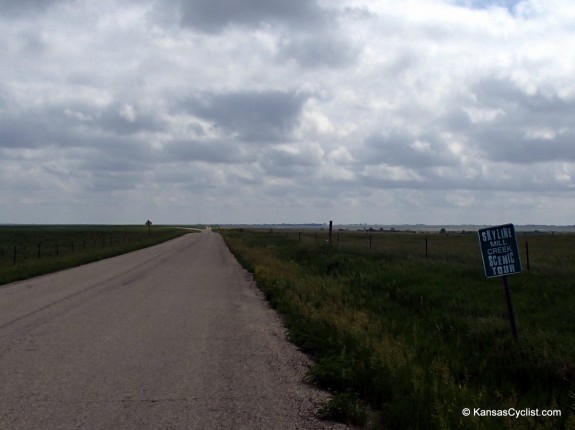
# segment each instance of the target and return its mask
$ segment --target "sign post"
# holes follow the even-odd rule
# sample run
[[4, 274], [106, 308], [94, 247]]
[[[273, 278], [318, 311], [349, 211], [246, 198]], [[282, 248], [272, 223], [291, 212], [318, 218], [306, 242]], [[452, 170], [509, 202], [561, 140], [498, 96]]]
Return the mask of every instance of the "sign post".
[[508, 283], [507, 276], [502, 276], [504, 291], [505, 291], [506, 299], [510, 321], [512, 334], [515, 341], [518, 337], [515, 316], [511, 296], [511, 294]]
[[510, 275], [520, 273], [522, 270], [515, 232], [513, 224], [507, 224], [499, 226], [489, 227], [478, 231], [481, 250], [486, 278], [502, 277], [510, 321], [513, 338], [518, 339], [517, 330], [515, 318], [507, 276]]

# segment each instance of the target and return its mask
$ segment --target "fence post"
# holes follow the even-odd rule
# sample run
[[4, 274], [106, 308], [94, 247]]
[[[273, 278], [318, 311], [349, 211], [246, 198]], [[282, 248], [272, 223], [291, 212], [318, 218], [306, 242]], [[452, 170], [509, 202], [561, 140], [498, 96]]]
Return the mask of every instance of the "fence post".
[[372, 249], [372, 234], [369, 234], [369, 249]]
[[529, 251], [529, 245], [527, 240], [526, 239], [525, 246], [526, 254], [527, 270], [530, 270], [530, 266]]
[[15, 245], [13, 249], [13, 265], [16, 265], [17, 259], [17, 246]]
[[425, 256], [427, 260], [428, 257], [428, 238], [426, 235], [425, 242]]

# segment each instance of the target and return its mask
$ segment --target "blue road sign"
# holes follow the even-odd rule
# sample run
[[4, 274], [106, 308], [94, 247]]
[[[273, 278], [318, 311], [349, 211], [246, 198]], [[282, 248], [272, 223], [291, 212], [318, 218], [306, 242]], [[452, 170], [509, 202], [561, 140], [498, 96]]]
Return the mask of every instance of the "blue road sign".
[[485, 272], [486, 277], [490, 278], [503, 276], [520, 273], [522, 270], [515, 232], [514, 224], [505, 224], [505, 225], [490, 227], [478, 230], [480, 244]]

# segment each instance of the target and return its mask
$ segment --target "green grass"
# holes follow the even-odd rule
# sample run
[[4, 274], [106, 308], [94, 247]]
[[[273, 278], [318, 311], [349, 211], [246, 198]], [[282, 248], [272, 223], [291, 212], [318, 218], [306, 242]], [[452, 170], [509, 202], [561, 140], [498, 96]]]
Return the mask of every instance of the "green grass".
[[[425, 253], [425, 236], [418, 234], [373, 234], [369, 249], [369, 237], [363, 233], [343, 233], [337, 246], [327, 247], [325, 233], [268, 233], [244, 230], [230, 230], [222, 232], [230, 248], [246, 268], [254, 273], [257, 282], [272, 304], [283, 314], [292, 340], [303, 350], [315, 356], [315, 364], [309, 373], [310, 380], [336, 393], [335, 398], [320, 411], [321, 415], [357, 424], [365, 428], [418, 429], [575, 429], [575, 235], [525, 235], [519, 237], [519, 245], [524, 255], [525, 241], [529, 242], [531, 270], [509, 278], [518, 323], [519, 341], [512, 340], [501, 281], [484, 277], [477, 235], [473, 234], [430, 235], [428, 239], [428, 258]], [[561, 409], [561, 418], [513, 418], [463, 417], [462, 408], [503, 409]]]
[[152, 226], [150, 235], [146, 226], [109, 226], [87, 225], [49, 225], [45, 226], [30, 225], [26, 226], [0, 226], [0, 284], [16, 281], [110, 257], [157, 244], [191, 231], [161, 226]]

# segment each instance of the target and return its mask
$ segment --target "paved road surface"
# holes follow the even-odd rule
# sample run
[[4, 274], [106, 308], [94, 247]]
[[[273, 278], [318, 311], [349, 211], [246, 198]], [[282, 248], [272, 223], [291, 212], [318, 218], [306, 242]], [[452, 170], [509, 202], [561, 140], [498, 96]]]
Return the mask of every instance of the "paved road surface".
[[278, 317], [266, 304], [250, 277], [239, 265], [216, 233], [203, 232], [184, 236], [158, 246], [58, 273], [0, 287], [0, 429], [165, 429], [317, 429], [346, 427], [319, 421], [313, 417], [315, 404], [326, 395], [301, 382], [309, 362], [285, 339], [284, 330]]

